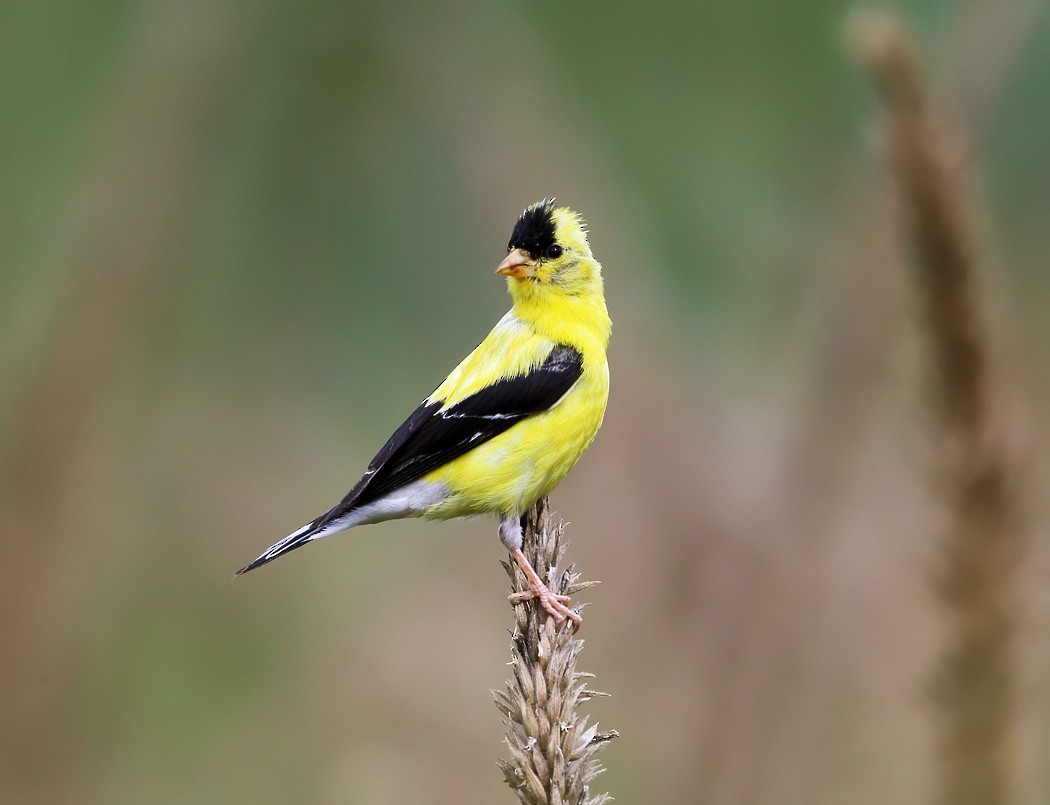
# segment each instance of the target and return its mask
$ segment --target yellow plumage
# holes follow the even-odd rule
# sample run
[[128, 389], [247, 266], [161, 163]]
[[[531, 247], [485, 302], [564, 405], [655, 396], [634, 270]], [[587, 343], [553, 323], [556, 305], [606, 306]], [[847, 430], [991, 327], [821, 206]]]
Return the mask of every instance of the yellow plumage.
[[[583, 357], [583, 375], [556, 406], [521, 422], [499, 436], [429, 474], [426, 479], [447, 484], [455, 495], [424, 513], [426, 517], [444, 518], [483, 513], [520, 514], [549, 492], [562, 480], [592, 442], [603, 420], [609, 393], [609, 371], [605, 355], [612, 327], [604, 299], [600, 264], [593, 258], [579, 218], [565, 207], [554, 210], [556, 240], [566, 248], [562, 258], [538, 269], [536, 277], [507, 277], [513, 307], [477, 348], [460, 363], [427, 400], [442, 402], [445, 409], [503, 378], [525, 374], [542, 363], [557, 343], [574, 347]], [[551, 280], [571, 266], [569, 280]]]
[[244, 573], [318, 538], [360, 525], [404, 517], [450, 518], [491, 513], [500, 517], [500, 537], [528, 575], [534, 595], [557, 620], [580, 617], [566, 607], [567, 598], [551, 594], [522, 555], [519, 516], [563, 479], [593, 440], [602, 422], [609, 393], [609, 373], [605, 354], [612, 327], [604, 299], [601, 267], [592, 255], [581, 220], [573, 211], [545, 201], [527, 208], [514, 227], [506, 258], [496, 271], [506, 276], [513, 306], [477, 348], [467, 356], [389, 439], [362, 477], [339, 504], [280, 541], [239, 572]]

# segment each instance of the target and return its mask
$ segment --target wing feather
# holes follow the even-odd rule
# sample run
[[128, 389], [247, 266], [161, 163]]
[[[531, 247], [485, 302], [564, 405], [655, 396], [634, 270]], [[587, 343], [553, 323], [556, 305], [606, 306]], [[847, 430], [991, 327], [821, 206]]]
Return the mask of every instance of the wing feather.
[[565, 345], [555, 345], [542, 364], [521, 375], [503, 378], [446, 408], [440, 400], [422, 403], [396, 431], [371, 462], [363, 477], [337, 505], [313, 523], [313, 528], [320, 528], [357, 507], [379, 499], [389, 492], [414, 481], [504, 432], [525, 418], [544, 412], [558, 403], [579, 379], [583, 371], [583, 356], [576, 348]]

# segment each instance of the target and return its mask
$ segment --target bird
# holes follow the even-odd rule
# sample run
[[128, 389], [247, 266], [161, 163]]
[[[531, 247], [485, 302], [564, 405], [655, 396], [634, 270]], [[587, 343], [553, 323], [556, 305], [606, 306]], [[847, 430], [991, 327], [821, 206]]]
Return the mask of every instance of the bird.
[[524, 572], [530, 589], [511, 598], [512, 602], [534, 598], [559, 625], [568, 617], [577, 628], [582, 621], [567, 596], [552, 593], [522, 552], [522, 515], [559, 484], [594, 440], [605, 416], [610, 384], [607, 351], [612, 325], [605, 301], [601, 266], [591, 252], [585, 223], [579, 214], [549, 198], [526, 207], [513, 226], [506, 255], [495, 271], [505, 277], [512, 307], [477, 346], [393, 433], [349, 492], [333, 507], [285, 537], [237, 572], [241, 576], [313, 541], [353, 527], [395, 519], [417, 517], [442, 520], [477, 515], [496, 515], [500, 540]]

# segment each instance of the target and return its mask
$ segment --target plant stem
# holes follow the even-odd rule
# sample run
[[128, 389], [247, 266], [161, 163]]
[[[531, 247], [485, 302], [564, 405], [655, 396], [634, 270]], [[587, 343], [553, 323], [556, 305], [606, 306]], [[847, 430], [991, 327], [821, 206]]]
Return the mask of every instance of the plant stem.
[[1014, 797], [1011, 743], [1015, 716], [1017, 603], [1016, 568], [1023, 546], [1019, 517], [1016, 459], [1010, 455], [995, 415], [1002, 412], [1003, 392], [996, 382], [986, 294], [981, 286], [979, 251], [968, 195], [960, 176], [963, 160], [958, 135], [933, 115], [913, 44], [898, 21], [890, 14], [868, 13], [857, 17], [857, 50], [879, 90], [885, 108], [888, 155], [902, 212], [905, 238], [914, 256], [913, 278], [919, 294], [926, 362], [930, 376], [927, 391], [936, 437], [934, 467], [937, 488], [945, 497], [945, 523], [942, 538], [942, 563], [935, 587], [945, 612], [946, 642], [932, 691], [940, 713], [938, 725], [938, 802], [944, 805], [1007, 805]]

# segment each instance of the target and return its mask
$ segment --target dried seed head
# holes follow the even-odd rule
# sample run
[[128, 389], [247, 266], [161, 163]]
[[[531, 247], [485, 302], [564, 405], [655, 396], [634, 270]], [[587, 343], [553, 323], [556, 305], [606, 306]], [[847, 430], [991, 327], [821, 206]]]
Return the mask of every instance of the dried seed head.
[[[499, 762], [507, 783], [523, 805], [602, 805], [611, 799], [607, 794], [589, 795], [590, 783], [605, 769], [593, 755], [602, 745], [618, 735], [615, 731], [601, 733], [576, 711], [577, 706], [593, 697], [608, 695], [589, 690], [586, 686], [593, 675], [576, 671], [575, 663], [583, 644], [568, 621], [558, 626], [536, 602], [528, 601], [515, 605], [515, 627], [511, 638], [512, 674], [505, 691], [492, 692], [507, 729], [506, 741], [511, 759]], [[552, 524], [547, 503], [544, 498], [523, 518], [524, 552], [541, 578], [546, 580], [554, 593], [570, 594], [594, 585], [598, 582], [582, 582], [573, 565], [560, 574], [556, 570], [564, 549], [563, 524]], [[503, 563], [512, 583], [512, 592], [528, 591], [528, 582], [515, 562]]]

